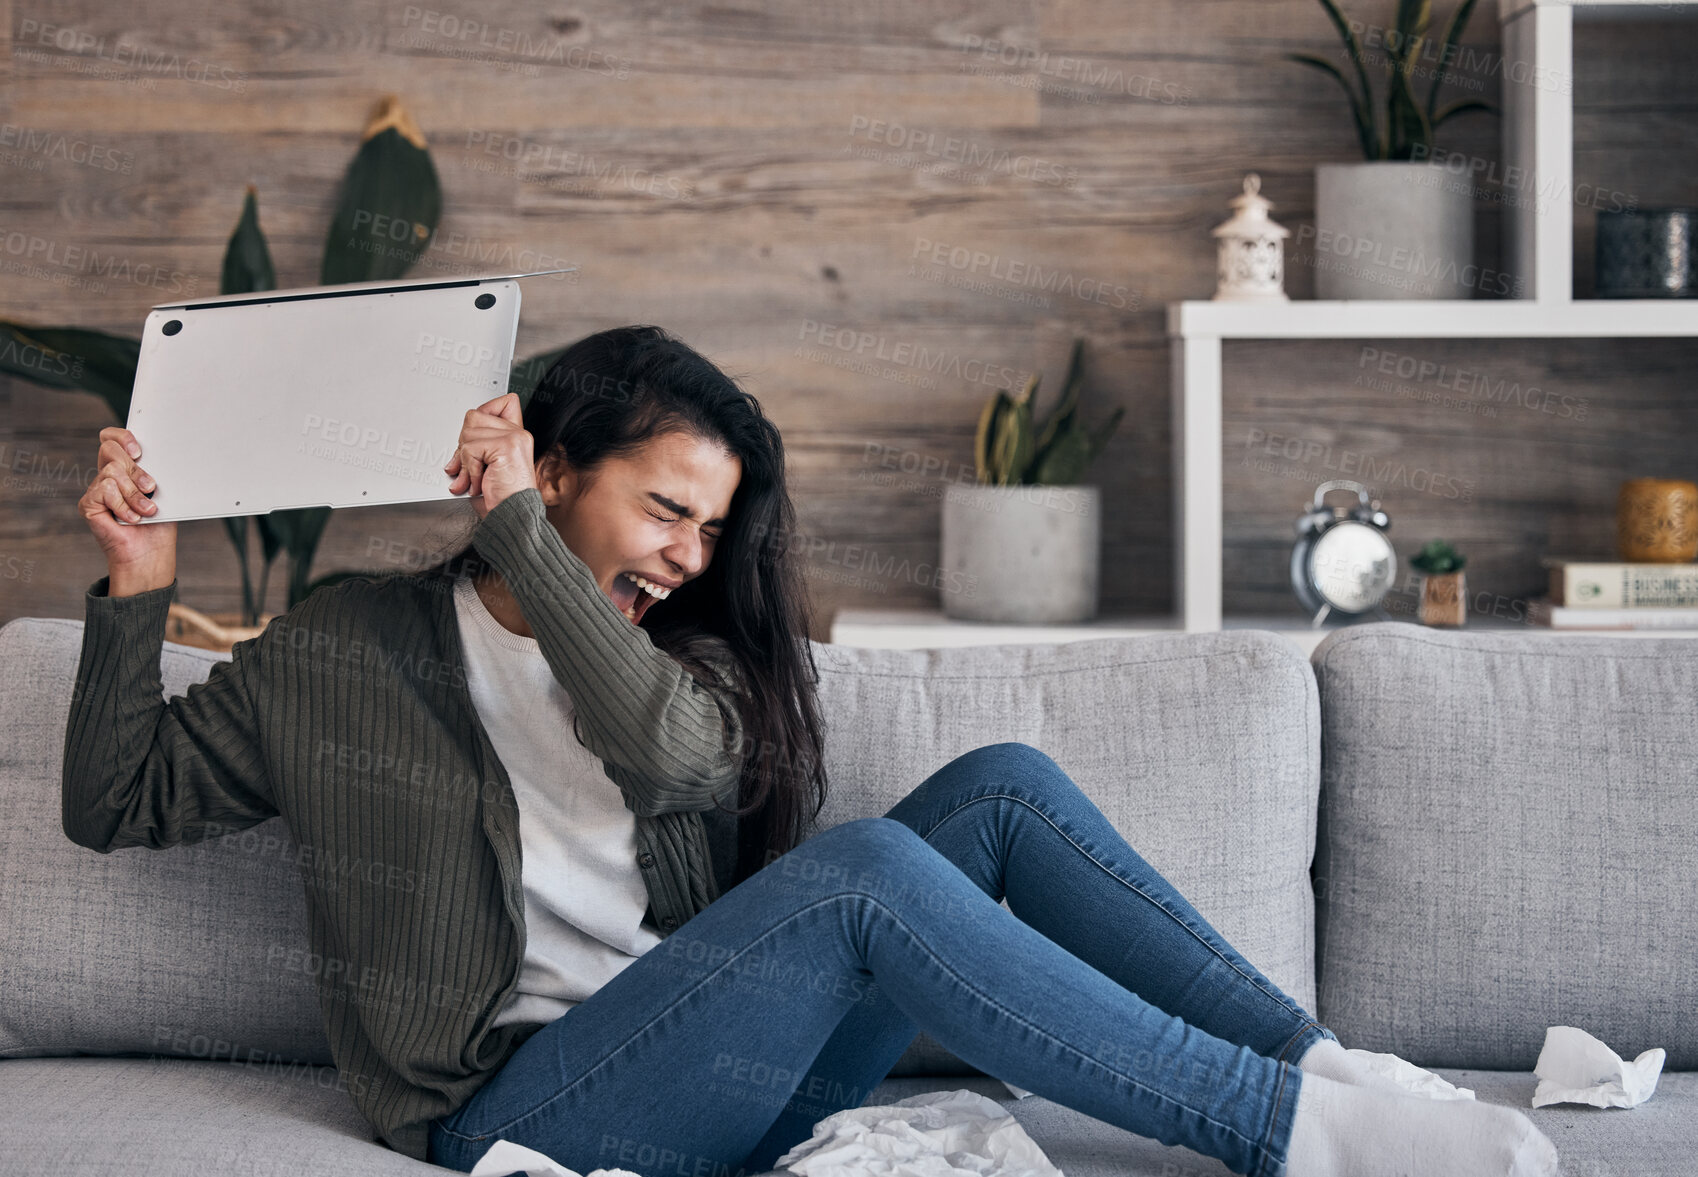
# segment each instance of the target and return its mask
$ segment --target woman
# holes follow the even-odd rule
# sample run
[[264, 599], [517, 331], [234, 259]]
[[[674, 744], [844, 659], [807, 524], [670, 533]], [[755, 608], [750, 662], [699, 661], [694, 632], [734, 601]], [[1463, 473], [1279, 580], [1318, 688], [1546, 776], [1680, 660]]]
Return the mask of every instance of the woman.
[[[979, 747], [936, 770], [886, 813], [805, 835], [823, 800], [822, 740], [780, 437], [753, 399], [699, 354], [655, 327], [592, 334], [560, 355], [523, 411], [511, 393], [469, 411], [445, 475], [478, 515], [470, 546], [419, 574], [353, 579], [312, 594], [181, 698], [160, 703], [156, 656], [175, 571], [174, 525], [132, 527], [154, 510], [137, 440], [122, 428], [103, 429], [98, 474], [80, 504], [111, 569], [88, 593], [84, 654], [66, 742], [66, 833], [94, 849], [169, 845], [284, 814], [295, 839], [322, 856], [411, 868], [415, 888], [308, 883], [309, 933], [327, 963], [320, 990], [339, 1073], [385, 1144], [466, 1171], [498, 1140], [515, 1140], [575, 1168], [723, 1175], [763, 1172], [830, 1112], [861, 1105], [921, 1028], [986, 1073], [1121, 1127], [1218, 1158], [1236, 1173], [1299, 1176], [1553, 1174], [1556, 1152], [1525, 1116], [1505, 1106], [1416, 1098], [1382, 1080], [1230, 946], [1122, 837], [1050, 757], [1017, 742]], [[735, 819], [736, 853], [711, 843]]]

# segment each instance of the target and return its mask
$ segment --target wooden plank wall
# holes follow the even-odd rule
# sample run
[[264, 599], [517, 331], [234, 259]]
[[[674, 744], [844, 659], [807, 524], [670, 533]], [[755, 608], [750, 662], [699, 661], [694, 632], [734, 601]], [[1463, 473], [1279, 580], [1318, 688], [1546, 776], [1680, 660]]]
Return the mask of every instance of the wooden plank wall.
[[[801, 530], [821, 541], [807, 565], [820, 640], [836, 607], [932, 605], [941, 487], [970, 462], [971, 429], [999, 374], [1041, 371], [1052, 396], [1073, 336], [1088, 339], [1087, 415], [1126, 405], [1124, 425], [1090, 476], [1106, 490], [1103, 612], [1152, 614], [1173, 607], [1166, 302], [1213, 293], [1213, 227], [1250, 169], [1293, 230], [1312, 219], [1314, 164], [1353, 158], [1354, 139], [1334, 83], [1280, 59], [1284, 51], [1338, 52], [1314, 0], [872, 0], [866, 3], [587, 4], [307, 2], [278, 7], [189, 0], [0, 0], [5, 132], [0, 133], [0, 315], [135, 333], [147, 307], [189, 287], [211, 293], [245, 184], [255, 184], [282, 285], [311, 284], [338, 179], [380, 94], [399, 93], [428, 136], [447, 194], [438, 240], [415, 277], [578, 262], [578, 279], [530, 281], [519, 347], [528, 354], [619, 322], [660, 322], [718, 360], [760, 398], [785, 435]], [[1439, 533], [1474, 550], [1473, 587], [1514, 601], [1536, 584], [1539, 553], [1604, 547], [1616, 481], [1639, 472], [1696, 475], [1693, 343], [1376, 343], [1229, 345], [1226, 425], [1229, 610], [1291, 610], [1283, 569], [1290, 520], [1315, 483], [1351, 461], [1382, 471], [1400, 553]], [[106, 568], [76, 510], [107, 412], [97, 399], [0, 379], [0, 622], [21, 615], [82, 616], [81, 592]], [[1581, 32], [1585, 55], [1575, 77], [1578, 171], [1592, 186], [1653, 202], [1693, 202], [1693, 25], [1662, 20]], [[435, 504], [336, 513], [313, 571], [392, 566], [435, 553], [470, 530], [470, 507]], [[240, 578], [219, 523], [181, 529], [182, 600], [211, 611], [236, 607]], [[1441, 146], [1483, 161], [1476, 260], [1494, 267], [1500, 255], [1497, 120], [1473, 114], [1446, 127]], [[1069, 289], [1045, 295], [996, 277], [974, 284], [931, 260], [938, 244], [1058, 272]], [[1454, 92], [1499, 98], [1504, 81], [1493, 8], [1482, 4], [1468, 36], [1469, 70]], [[861, 371], [832, 362], [848, 337], [946, 358], [946, 372], [878, 361]], [[1452, 388], [1429, 376], [1363, 384], [1388, 354], [1445, 366]], [[1513, 381], [1558, 409], [1486, 404]], [[1291, 294], [1313, 296], [1312, 266], [1293, 251]], [[1350, 6], [1370, 26], [1391, 20], [1392, 0]], [[92, 251], [122, 264], [96, 279], [75, 259]], [[1582, 211], [1577, 238], [1585, 294], [1592, 222]], [[268, 607], [283, 608], [281, 561]], [[1458, 369], [1484, 380], [1455, 392]]]

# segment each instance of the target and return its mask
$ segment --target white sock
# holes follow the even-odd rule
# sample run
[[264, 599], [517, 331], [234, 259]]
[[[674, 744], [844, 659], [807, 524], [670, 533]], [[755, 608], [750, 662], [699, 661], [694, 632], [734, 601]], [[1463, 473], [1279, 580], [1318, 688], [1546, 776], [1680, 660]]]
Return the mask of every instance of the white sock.
[[[1473, 1093], [1467, 1089], [1456, 1088], [1440, 1077], [1393, 1055], [1346, 1049], [1335, 1039], [1321, 1039], [1314, 1043], [1295, 1064], [1306, 1073], [1362, 1087], [1432, 1098], [1454, 1098], [1451, 1093], [1463, 1092], [1462, 1098], [1471, 1098]], [[1370, 1064], [1371, 1059], [1399, 1068], [1412, 1080], [1422, 1080], [1424, 1090], [1413, 1090]]]
[[1433, 1100], [1335, 1081], [1318, 1074], [1303, 1074], [1287, 1155], [1286, 1177], [1555, 1177], [1558, 1161], [1556, 1149], [1522, 1112], [1506, 1106], [1472, 1100]]

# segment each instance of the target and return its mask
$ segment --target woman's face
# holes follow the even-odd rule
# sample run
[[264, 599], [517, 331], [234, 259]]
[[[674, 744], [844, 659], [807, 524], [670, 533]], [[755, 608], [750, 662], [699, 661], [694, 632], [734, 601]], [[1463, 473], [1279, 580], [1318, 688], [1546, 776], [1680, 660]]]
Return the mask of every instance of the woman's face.
[[684, 584], [705, 572], [726, 525], [732, 497], [741, 478], [741, 460], [717, 443], [678, 430], [658, 435], [635, 456], [608, 459], [586, 477], [559, 461], [539, 462], [539, 484], [548, 518], [566, 544], [591, 570], [600, 589], [633, 624], [658, 600], [626, 575], [633, 572], [666, 591], [691, 591]]

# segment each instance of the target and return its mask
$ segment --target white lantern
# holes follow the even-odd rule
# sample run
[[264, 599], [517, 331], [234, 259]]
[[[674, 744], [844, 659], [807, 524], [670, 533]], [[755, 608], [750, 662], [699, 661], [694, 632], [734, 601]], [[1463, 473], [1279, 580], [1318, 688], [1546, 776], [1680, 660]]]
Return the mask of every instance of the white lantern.
[[1230, 202], [1236, 211], [1231, 219], [1215, 228], [1211, 233], [1218, 239], [1217, 290], [1213, 296], [1214, 300], [1289, 301], [1283, 286], [1284, 241], [1290, 231], [1269, 219], [1270, 201], [1259, 195], [1260, 179], [1256, 173], [1248, 173], [1243, 182], [1244, 193]]

